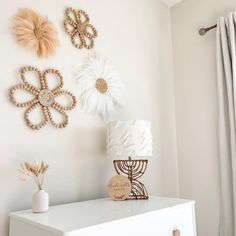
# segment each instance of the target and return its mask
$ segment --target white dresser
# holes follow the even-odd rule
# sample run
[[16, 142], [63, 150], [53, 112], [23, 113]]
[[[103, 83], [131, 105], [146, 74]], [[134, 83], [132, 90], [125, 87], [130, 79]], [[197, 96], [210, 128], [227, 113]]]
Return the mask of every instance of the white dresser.
[[115, 202], [110, 199], [106, 198], [88, 201], [52, 206], [48, 212], [39, 214], [34, 214], [29, 210], [10, 213], [10, 236], [122, 236], [173, 236], [173, 229], [179, 229], [181, 236], [196, 236], [194, 201], [157, 197], [150, 197], [150, 200], [131, 200]]

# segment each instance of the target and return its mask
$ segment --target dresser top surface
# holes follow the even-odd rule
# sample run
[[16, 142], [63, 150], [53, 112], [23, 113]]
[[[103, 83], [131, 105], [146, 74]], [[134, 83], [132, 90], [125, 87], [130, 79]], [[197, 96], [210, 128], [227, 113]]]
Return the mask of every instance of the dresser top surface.
[[52, 230], [58, 233], [62, 233], [74, 231], [97, 225], [119, 220], [126, 218], [135, 217], [140, 215], [147, 214], [153, 212], [167, 210], [170, 208], [177, 207], [183, 205], [190, 204], [194, 204], [194, 201], [180, 199], [157, 197], [151, 197], [147, 200], [136, 200], [118, 201], [114, 201], [108, 198], [104, 198], [93, 200], [74, 203], [65, 204], [61, 205], [51, 206], [48, 212], [44, 213], [36, 214], [29, 210], [14, 212], [10, 213], [10, 218], [15, 218], [21, 221], [47, 229]]

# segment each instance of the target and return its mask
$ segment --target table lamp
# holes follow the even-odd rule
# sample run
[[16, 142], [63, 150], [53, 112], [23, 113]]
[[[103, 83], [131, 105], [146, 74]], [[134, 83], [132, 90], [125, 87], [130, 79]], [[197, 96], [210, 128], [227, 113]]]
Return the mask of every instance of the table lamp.
[[148, 199], [148, 194], [146, 189], [143, 183], [141, 183], [138, 179], [144, 174], [147, 167], [148, 161], [146, 158], [152, 156], [152, 141], [151, 126], [150, 121], [142, 120], [133, 120], [131, 121], [112, 121], [108, 123], [107, 132], [107, 153], [109, 157], [115, 159], [113, 162], [117, 174], [127, 176], [131, 183], [132, 188], [131, 193], [128, 199]]

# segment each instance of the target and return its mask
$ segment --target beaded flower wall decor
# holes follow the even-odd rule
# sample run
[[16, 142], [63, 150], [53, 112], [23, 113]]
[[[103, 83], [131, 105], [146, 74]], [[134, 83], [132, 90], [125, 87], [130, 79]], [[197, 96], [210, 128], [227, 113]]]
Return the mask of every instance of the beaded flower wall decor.
[[107, 118], [110, 112], [114, 109], [116, 105], [122, 105], [124, 102], [124, 87], [119, 78], [118, 73], [114, 66], [108, 59], [104, 58], [99, 55], [95, 53], [91, 53], [88, 60], [82, 68], [75, 74], [75, 78], [79, 86], [81, 93], [80, 97], [82, 102], [82, 106], [85, 111], [91, 113], [97, 113], [103, 118]]
[[90, 23], [90, 19], [88, 15], [85, 11], [81, 10], [77, 10], [72, 8], [67, 8], [66, 11], [66, 17], [67, 17], [64, 22], [64, 27], [66, 32], [71, 36], [71, 40], [74, 46], [79, 49], [85, 48], [90, 49], [94, 47], [94, 40], [97, 36], [97, 31], [94, 26]]
[[[55, 127], [59, 128], [63, 128], [67, 126], [68, 122], [68, 117], [65, 111], [71, 110], [75, 107], [77, 102], [76, 98], [73, 94], [66, 90], [62, 90], [63, 84], [63, 78], [61, 74], [58, 70], [52, 69], [48, 69], [42, 72], [34, 67], [25, 67], [20, 70], [21, 79], [23, 83], [14, 86], [9, 90], [9, 94], [11, 102], [18, 107], [28, 107], [24, 114], [24, 118], [28, 127], [35, 130], [41, 129], [41, 128], [50, 123]], [[19, 89], [32, 94], [34, 98], [28, 101], [22, 102], [16, 102], [15, 94]], [[30, 117], [30, 113], [34, 111], [37, 108], [41, 108], [43, 115], [43, 120], [37, 123], [31, 121]], [[26, 78], [26, 74], [30, 72], [34, 73], [39, 81], [40, 82], [38, 87], [29, 83]], [[62, 95], [68, 97], [71, 103], [67, 105], [62, 105], [58, 103], [55, 99]], [[49, 89], [48, 82], [48, 76], [52, 76], [55, 77], [58, 83], [53, 89]], [[53, 110], [61, 115], [63, 119], [62, 121], [58, 122], [54, 120], [52, 114]]]
[[57, 47], [59, 43], [57, 32], [53, 24], [49, 21], [47, 17], [42, 17], [32, 10], [27, 8], [25, 9], [20, 9], [14, 19], [14, 23], [12, 29], [16, 36], [17, 40], [21, 45], [25, 47], [32, 48], [37, 52], [38, 56], [42, 58], [51, 56], [54, 54]]

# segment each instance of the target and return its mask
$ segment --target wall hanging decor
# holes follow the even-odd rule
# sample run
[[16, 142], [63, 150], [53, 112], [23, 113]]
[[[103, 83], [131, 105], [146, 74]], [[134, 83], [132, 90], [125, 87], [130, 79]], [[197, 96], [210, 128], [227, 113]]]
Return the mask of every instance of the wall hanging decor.
[[19, 170], [23, 176], [19, 178], [24, 181], [26, 181], [28, 177], [30, 177], [34, 180], [36, 184], [38, 189], [36, 193], [33, 195], [32, 200], [32, 211], [35, 213], [45, 212], [48, 211], [49, 205], [49, 197], [48, 193], [43, 190], [44, 176], [49, 166], [50, 165], [46, 164], [42, 161], [43, 162], [35, 162], [29, 163], [31, 162], [26, 162], [20, 165], [20, 169]]
[[[38, 68], [28, 66], [30, 67], [25, 67], [20, 70], [21, 79], [23, 83], [14, 86], [10, 89], [9, 94], [11, 102], [18, 107], [28, 107], [24, 114], [24, 118], [28, 126], [32, 129], [36, 130], [40, 129], [49, 123], [58, 128], [63, 128], [67, 126], [68, 122], [68, 117], [65, 111], [73, 109], [76, 105], [76, 98], [73, 94], [66, 90], [62, 90], [63, 84], [63, 78], [61, 74], [58, 70], [52, 69], [48, 69], [42, 72], [37, 69]], [[22, 90], [26, 92], [31, 93], [34, 97], [32, 100], [24, 102], [16, 102], [15, 94], [18, 90]], [[43, 120], [36, 124], [31, 121], [30, 117], [30, 113], [38, 107], [41, 108], [43, 115]], [[39, 88], [36, 87], [28, 82], [26, 78], [26, 73], [33, 73], [35, 74], [40, 83]], [[61, 96], [61, 95], [69, 98], [71, 104], [65, 105], [59, 104], [56, 100], [57, 97]], [[58, 83], [53, 89], [49, 89], [48, 82], [48, 76], [52, 76], [55, 77]], [[54, 121], [52, 114], [53, 111], [59, 113], [63, 118], [63, 120], [59, 122]]]
[[86, 112], [97, 113], [104, 118], [114, 109], [115, 105], [119, 105], [123, 104], [124, 100], [124, 87], [120, 80], [117, 72], [115, 68], [109, 60], [104, 58], [99, 55], [95, 53], [91, 53], [89, 56], [87, 61], [84, 65], [75, 75], [77, 81], [81, 92], [81, 96], [82, 106]]
[[59, 43], [57, 32], [53, 24], [49, 21], [47, 17], [43, 17], [37, 14], [37, 13], [30, 9], [24, 8], [26, 9], [19, 9], [17, 15], [15, 16], [12, 29], [16, 36], [17, 40], [22, 46], [30, 48], [36, 50], [38, 56], [42, 58], [51, 56], [54, 54], [57, 47]]
[[90, 19], [88, 15], [85, 11], [81, 10], [77, 10], [70, 7], [66, 9], [65, 14], [66, 12], [66, 18], [64, 22], [64, 27], [66, 32], [71, 36], [71, 40], [74, 46], [79, 49], [85, 48], [90, 49], [94, 47], [94, 40], [97, 36], [97, 31], [94, 26], [90, 23]]

